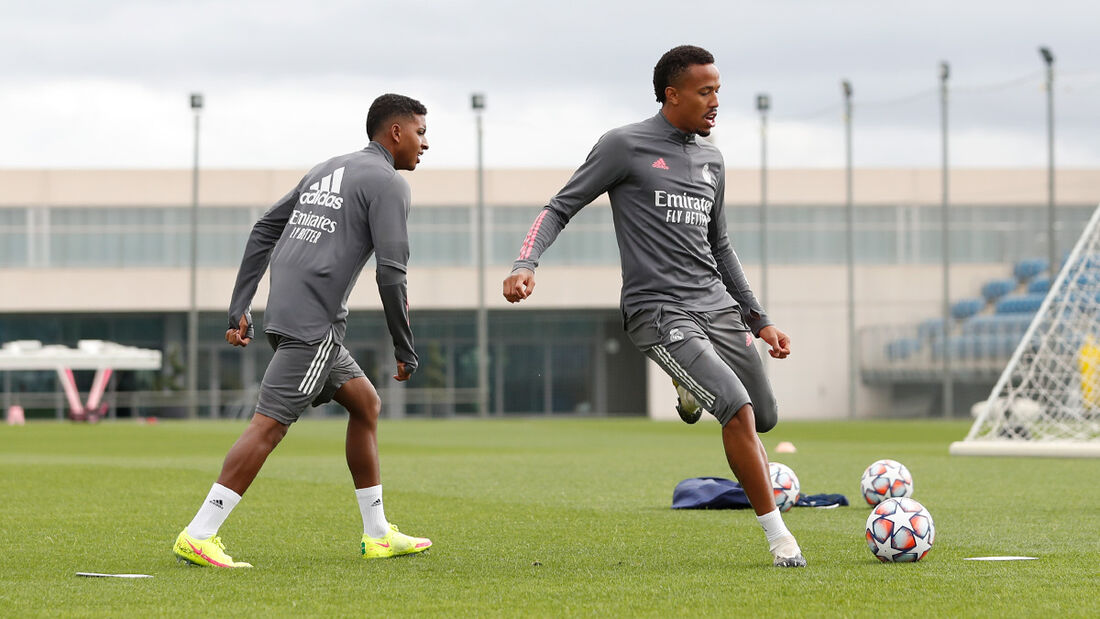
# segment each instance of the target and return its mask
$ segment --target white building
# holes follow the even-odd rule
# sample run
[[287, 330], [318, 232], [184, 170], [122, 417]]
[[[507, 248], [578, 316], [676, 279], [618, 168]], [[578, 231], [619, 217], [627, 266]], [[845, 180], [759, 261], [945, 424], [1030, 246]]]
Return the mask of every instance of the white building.
[[[27, 339], [72, 346], [80, 339], [102, 339], [164, 351], [165, 372], [120, 372], [111, 396], [122, 414], [134, 407], [178, 407], [183, 401], [189, 278], [190, 170], [3, 170], [0, 181], [0, 341]], [[488, 170], [485, 179], [489, 247], [485, 297], [490, 311], [491, 407], [493, 414], [673, 414], [674, 395], [667, 380], [633, 348], [620, 328], [618, 258], [606, 195], [578, 215], [542, 260], [535, 296], [514, 307], [501, 297], [500, 286], [538, 209], [563, 185], [573, 170]], [[836, 418], [848, 415], [848, 375], [845, 175], [843, 170], [776, 170], [769, 173], [767, 284], [761, 270], [759, 171], [731, 170], [727, 178], [727, 213], [732, 242], [769, 314], [793, 339], [793, 357], [768, 364], [784, 418]], [[406, 388], [389, 379], [394, 364], [372, 276], [364, 275], [352, 296], [347, 345], [382, 393], [388, 416], [474, 414], [476, 379], [475, 309], [478, 295], [474, 233], [474, 171], [423, 169], [406, 176], [412, 186], [410, 304], [422, 367]], [[855, 171], [855, 321], [858, 329], [881, 324], [910, 325], [942, 314], [941, 189], [939, 170], [864, 169]], [[223, 343], [227, 306], [243, 244], [255, 219], [299, 180], [303, 170], [203, 170], [200, 174], [198, 305], [201, 312], [199, 380], [204, 415], [237, 415], [249, 410], [270, 351], [262, 340], [242, 352]], [[951, 171], [951, 298], [975, 297], [984, 281], [1008, 275], [1015, 260], [1047, 256], [1047, 181], [1045, 169]], [[1059, 170], [1056, 190], [1059, 252], [1068, 251], [1100, 197], [1100, 170]], [[939, 381], [915, 380], [858, 382], [857, 416], [922, 414]], [[52, 374], [4, 374], [5, 404], [17, 399], [27, 409], [61, 410]], [[253, 309], [263, 310], [267, 288], [262, 285]], [[988, 389], [993, 379], [978, 377], [975, 390]]]

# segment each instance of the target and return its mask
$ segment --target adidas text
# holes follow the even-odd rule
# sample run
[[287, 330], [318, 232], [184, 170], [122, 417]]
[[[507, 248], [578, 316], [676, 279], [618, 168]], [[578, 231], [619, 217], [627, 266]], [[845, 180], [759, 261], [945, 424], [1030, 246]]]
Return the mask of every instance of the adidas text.
[[342, 206], [343, 200], [341, 196], [326, 192], [316, 191], [301, 194], [300, 199], [300, 203], [306, 205], [314, 205], [328, 207], [338, 211]]
[[340, 167], [309, 186], [309, 191], [302, 193], [299, 199], [300, 204], [322, 206], [337, 210], [342, 207], [343, 200], [340, 193], [345, 167]]

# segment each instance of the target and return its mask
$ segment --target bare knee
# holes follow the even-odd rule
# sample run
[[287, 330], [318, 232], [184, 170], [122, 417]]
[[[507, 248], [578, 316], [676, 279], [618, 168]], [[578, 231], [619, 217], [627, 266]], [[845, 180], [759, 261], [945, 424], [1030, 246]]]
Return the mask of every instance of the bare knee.
[[355, 406], [348, 408], [349, 415], [358, 421], [367, 424], [373, 429], [377, 424], [381, 408], [381, 400], [372, 390], [371, 394], [373, 397], [366, 398]]
[[381, 400], [373, 386], [367, 379], [360, 377], [351, 380], [344, 384], [335, 394], [333, 399], [347, 410], [352, 419], [361, 423], [366, 423], [372, 426], [376, 424], [381, 408]]

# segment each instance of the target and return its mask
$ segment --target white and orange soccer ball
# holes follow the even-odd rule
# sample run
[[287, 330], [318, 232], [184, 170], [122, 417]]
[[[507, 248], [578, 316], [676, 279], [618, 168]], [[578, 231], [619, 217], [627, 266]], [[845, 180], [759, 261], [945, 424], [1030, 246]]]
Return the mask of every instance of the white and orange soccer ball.
[[777, 507], [782, 512], [787, 512], [798, 502], [800, 491], [800, 484], [798, 478], [790, 467], [777, 462], [769, 462], [769, 474]]
[[915, 562], [921, 560], [932, 548], [935, 538], [935, 530], [933, 520], [927, 509], [918, 502], [910, 498], [896, 498], [892, 497], [884, 500], [873, 509], [866, 522], [865, 536], [870, 551], [882, 562]]
[[872, 506], [878, 505], [887, 498], [895, 498], [911, 497], [913, 493], [913, 479], [908, 469], [902, 463], [889, 459], [881, 459], [867, 467], [861, 478], [860, 485], [860, 492], [867, 503]]

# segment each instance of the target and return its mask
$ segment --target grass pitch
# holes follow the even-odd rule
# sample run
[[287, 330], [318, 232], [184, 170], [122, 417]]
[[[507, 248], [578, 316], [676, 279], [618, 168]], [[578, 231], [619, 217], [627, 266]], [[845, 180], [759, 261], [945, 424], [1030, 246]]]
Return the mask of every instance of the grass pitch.
[[[771, 455], [795, 469], [806, 493], [844, 493], [853, 505], [831, 510], [796, 508], [784, 517], [804, 548], [808, 569], [773, 569], [762, 534], [750, 511], [674, 511], [669, 508], [673, 487], [683, 478], [708, 475], [729, 477], [714, 421], [693, 426], [637, 420], [524, 420], [386, 421], [381, 422], [380, 442], [387, 516], [409, 533], [433, 538], [434, 546], [427, 554], [370, 562], [358, 558], [361, 523], [343, 456], [343, 422], [307, 420], [294, 426], [220, 533], [232, 556], [258, 566], [251, 570], [220, 571], [179, 566], [170, 552], [175, 536], [190, 520], [217, 475], [223, 455], [244, 427], [242, 422], [105, 423], [93, 426], [45, 422], [0, 429], [0, 548], [0, 616], [167, 616], [229, 614], [240, 616], [532, 615], [861, 616], [890, 614], [942, 616], [1093, 615], [1100, 592], [1100, 501], [1100, 461], [949, 457], [946, 446], [966, 433], [966, 423], [917, 422], [784, 423], [763, 438], [770, 451], [781, 440], [794, 441], [799, 453]], [[914, 473], [916, 498], [930, 510], [937, 528], [936, 547], [918, 564], [880, 565], [862, 541], [867, 509], [858, 495], [858, 481], [865, 466], [884, 456], [900, 460]], [[131, 580], [78, 578], [77, 571], [152, 574], [152, 579]], [[964, 561], [964, 556], [1031, 555], [1038, 561], [993, 563]]]

